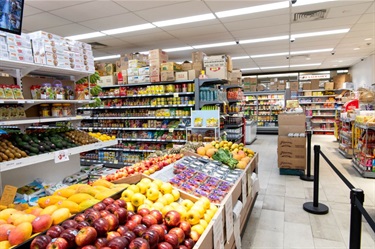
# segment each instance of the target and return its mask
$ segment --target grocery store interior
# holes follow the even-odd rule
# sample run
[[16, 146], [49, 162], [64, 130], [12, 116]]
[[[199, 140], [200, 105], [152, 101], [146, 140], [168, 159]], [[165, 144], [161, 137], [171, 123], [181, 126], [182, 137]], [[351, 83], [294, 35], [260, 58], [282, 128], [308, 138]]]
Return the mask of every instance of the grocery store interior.
[[141, 1], [119, 0], [0, 0], [0, 248], [76, 248], [241, 249], [289, 249], [293, 248], [330, 249], [375, 249], [375, 0], [271, 0], [245, 1], [215, 0]]

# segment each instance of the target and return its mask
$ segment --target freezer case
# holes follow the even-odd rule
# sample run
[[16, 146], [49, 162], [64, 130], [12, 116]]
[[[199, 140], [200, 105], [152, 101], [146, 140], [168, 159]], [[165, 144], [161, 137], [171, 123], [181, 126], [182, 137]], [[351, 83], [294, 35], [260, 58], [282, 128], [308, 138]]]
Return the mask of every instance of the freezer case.
[[245, 134], [245, 142], [246, 144], [250, 144], [254, 142], [256, 140], [257, 128], [257, 122], [255, 121], [246, 121]]

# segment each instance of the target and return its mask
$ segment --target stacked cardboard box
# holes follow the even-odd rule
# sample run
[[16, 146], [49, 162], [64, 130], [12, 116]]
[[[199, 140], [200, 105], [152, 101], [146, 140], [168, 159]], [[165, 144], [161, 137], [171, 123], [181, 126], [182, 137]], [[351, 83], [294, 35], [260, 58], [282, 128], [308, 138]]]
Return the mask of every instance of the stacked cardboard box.
[[160, 82], [161, 78], [161, 71], [160, 71], [162, 62], [163, 63], [166, 63], [168, 60], [168, 54], [160, 49], [149, 50], [148, 60], [149, 58], [150, 74], [150, 82]]
[[212, 78], [227, 79], [228, 77], [227, 56], [225, 55], [217, 55], [213, 56], [205, 56], [204, 58], [203, 65], [205, 68], [205, 72], [208, 78]]
[[305, 169], [306, 165], [306, 137], [300, 135], [305, 133], [305, 124], [306, 118], [305, 114], [298, 113], [292, 114], [287, 113], [283, 113], [278, 115], [279, 132], [278, 141], [278, 168], [297, 169]]
[[33, 63], [33, 53], [32, 55], [30, 36], [27, 34], [18, 35], [2, 32], [0, 32], [0, 58], [3, 59], [7, 59], [26, 62]]
[[242, 79], [242, 81], [244, 85], [244, 90], [247, 91], [255, 92], [257, 89], [257, 79], [256, 77], [250, 78], [252, 77], [246, 77]]
[[228, 72], [228, 80], [229, 84], [234, 85], [238, 85], [242, 84], [242, 74], [241, 70], [235, 69], [237, 70], [232, 70], [232, 72]]
[[334, 89], [346, 89], [353, 88], [353, 84], [349, 84], [347, 83], [351, 83], [352, 79], [350, 74], [340, 74], [333, 77]]

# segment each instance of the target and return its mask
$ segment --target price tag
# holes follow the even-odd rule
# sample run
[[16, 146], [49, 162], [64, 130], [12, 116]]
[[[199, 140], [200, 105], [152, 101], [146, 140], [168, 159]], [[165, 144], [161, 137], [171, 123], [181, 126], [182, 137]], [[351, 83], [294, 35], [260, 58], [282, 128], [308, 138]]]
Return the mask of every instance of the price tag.
[[23, 104], [27, 102], [24, 100], [18, 100], [19, 105], [20, 104]]
[[4, 101], [2, 100], [0, 100], [0, 103], [4, 103]]
[[1, 205], [8, 206], [10, 204], [12, 204], [16, 195], [17, 189], [17, 187], [9, 185], [5, 185], [2, 196], [0, 202]]
[[5, 165], [5, 167], [11, 167], [15, 165], [15, 162], [13, 161], [9, 162], [8, 161]]
[[226, 237], [227, 241], [229, 241], [232, 235], [234, 226], [233, 223], [233, 211], [232, 198], [228, 198], [227, 202], [225, 204], [225, 209], [226, 227]]
[[61, 151], [57, 151], [54, 153], [54, 157], [55, 163], [59, 163], [67, 161], [69, 161], [69, 155], [67, 150], [59, 150]]
[[30, 103], [30, 104], [34, 103], [34, 100], [27, 100], [26, 103]]
[[174, 128], [169, 128], [169, 132], [171, 133], [174, 132]]
[[220, 213], [215, 221], [213, 228], [214, 247], [212, 248], [219, 249], [224, 249], [224, 236], [223, 227], [222, 216], [222, 212], [220, 212]]
[[116, 164], [118, 164], [118, 160], [115, 159], [113, 163]]
[[179, 98], [179, 93], [173, 93], [173, 97], [177, 98], [178, 96]]
[[91, 132], [93, 131], [93, 130], [90, 126], [88, 130]]
[[247, 197], [247, 189], [246, 185], [247, 181], [246, 173], [242, 178], [241, 183], [242, 181], [242, 201], [244, 205], [246, 205]]
[[83, 118], [82, 115], [78, 115], [77, 114], [76, 119], [82, 119]]

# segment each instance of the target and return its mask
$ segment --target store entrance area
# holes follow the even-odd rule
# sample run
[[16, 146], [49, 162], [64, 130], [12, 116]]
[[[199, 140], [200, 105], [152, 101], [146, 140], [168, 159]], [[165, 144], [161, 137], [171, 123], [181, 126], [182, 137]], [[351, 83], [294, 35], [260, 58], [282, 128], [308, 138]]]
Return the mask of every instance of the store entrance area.
[[[299, 176], [285, 175], [280, 175], [277, 165], [277, 135], [257, 135], [257, 139], [250, 147], [259, 153], [260, 159], [258, 168], [259, 172], [260, 191], [242, 238], [243, 248], [258, 249], [288, 249], [292, 248], [331, 249], [344, 249], [349, 248], [350, 204], [350, 191], [324, 160], [320, 159], [320, 171], [319, 202], [329, 206], [329, 213], [325, 215], [316, 215], [305, 212], [302, 207], [305, 202], [313, 200], [313, 183], [300, 180]], [[320, 145], [322, 151], [340, 171], [355, 187], [363, 189], [365, 194], [364, 206], [372, 218], [375, 219], [375, 179], [364, 178], [353, 168], [351, 160], [343, 157], [338, 151], [338, 144], [333, 136], [312, 135], [312, 146]], [[375, 235], [363, 218], [361, 249], [375, 249]]]

